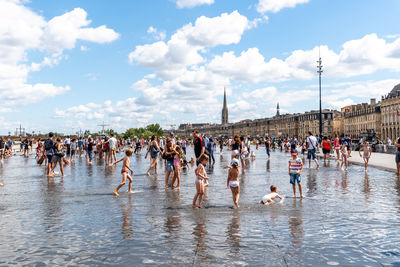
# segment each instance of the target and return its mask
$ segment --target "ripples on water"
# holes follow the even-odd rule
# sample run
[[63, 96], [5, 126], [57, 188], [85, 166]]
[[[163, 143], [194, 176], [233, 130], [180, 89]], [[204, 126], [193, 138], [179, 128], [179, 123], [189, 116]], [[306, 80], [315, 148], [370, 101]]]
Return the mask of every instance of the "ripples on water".
[[[292, 191], [287, 172], [288, 154], [277, 152], [272, 154], [270, 163], [265, 160], [264, 148], [256, 151], [257, 160], [250, 160], [246, 175], [241, 175], [240, 210], [232, 209], [231, 191], [226, 188], [227, 171], [223, 167], [229, 162], [230, 156], [228, 151], [216, 156], [217, 161], [213, 169], [208, 169], [211, 185], [207, 190], [203, 210], [192, 210], [191, 202], [195, 192], [193, 169], [187, 174], [181, 174], [181, 191], [164, 190], [164, 173], [162, 169], [158, 176], [145, 177], [145, 172], [149, 164], [142, 155], [133, 157], [131, 164], [135, 170], [134, 181], [134, 194], [123, 193], [117, 199], [111, 193], [121, 180], [120, 167], [107, 169], [101, 161], [89, 167], [82, 158], [66, 170], [67, 177], [50, 179], [45, 178], [43, 168], [36, 165], [33, 158], [26, 159], [18, 156], [8, 160], [0, 167], [0, 181], [6, 184], [0, 191], [0, 265], [127, 265], [210, 265], [325, 266], [333, 265], [348, 266], [376, 266], [387, 265], [400, 266], [400, 182], [393, 173], [371, 168], [366, 176], [362, 166], [352, 165], [347, 173], [336, 169], [334, 164], [330, 167], [323, 167], [319, 170], [305, 169], [302, 176], [303, 191], [308, 198], [302, 200], [290, 198]], [[266, 206], [256, 204], [267, 191], [271, 184], [278, 185], [278, 193], [289, 196], [283, 203]]]

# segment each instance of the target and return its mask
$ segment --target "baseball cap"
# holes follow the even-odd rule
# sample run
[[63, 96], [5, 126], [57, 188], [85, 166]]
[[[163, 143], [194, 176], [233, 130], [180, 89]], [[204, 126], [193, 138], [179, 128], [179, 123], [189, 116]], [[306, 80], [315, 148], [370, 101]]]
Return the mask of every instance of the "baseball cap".
[[291, 151], [291, 155], [298, 155], [298, 153], [296, 149], [294, 149]]
[[239, 160], [235, 158], [233, 160], [232, 158], [231, 165], [234, 166], [238, 166], [239, 164]]

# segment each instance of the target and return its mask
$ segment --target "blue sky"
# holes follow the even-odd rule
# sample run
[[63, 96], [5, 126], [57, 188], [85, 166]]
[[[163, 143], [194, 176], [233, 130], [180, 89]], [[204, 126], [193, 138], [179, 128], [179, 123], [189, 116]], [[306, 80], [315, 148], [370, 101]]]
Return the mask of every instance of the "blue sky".
[[323, 84], [323, 107], [339, 109], [345, 105], [368, 101], [387, 93], [400, 81], [400, 41], [399, 22], [400, 1], [343, 0], [187, 0], [107, 1], [36, 1], [0, 0], [0, 134], [12, 133], [20, 123], [30, 132], [46, 132], [50, 130], [66, 133], [75, 132], [80, 129], [99, 130], [98, 124], [104, 121], [117, 131], [159, 122], [163, 127], [189, 122], [220, 122], [223, 88], [227, 88], [230, 122], [272, 116], [278, 101], [283, 112], [302, 112], [318, 108], [318, 80], [316, 69], [319, 44], [324, 67]]

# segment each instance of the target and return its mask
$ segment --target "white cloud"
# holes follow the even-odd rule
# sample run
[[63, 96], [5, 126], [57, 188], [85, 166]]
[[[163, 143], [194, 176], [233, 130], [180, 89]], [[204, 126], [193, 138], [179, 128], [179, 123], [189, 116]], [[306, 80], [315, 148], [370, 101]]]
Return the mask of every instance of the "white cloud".
[[75, 8], [75, 9], [62, 15], [52, 18], [47, 24], [44, 30], [43, 38], [43, 42], [48, 50], [54, 52], [60, 52], [64, 49], [71, 49], [75, 47], [76, 41], [83, 40], [98, 43], [107, 43], [116, 40], [119, 36], [119, 34], [103, 25], [96, 28], [90, 28], [86, 27], [92, 22], [87, 19], [87, 15], [86, 11], [80, 8]]
[[276, 13], [280, 11], [281, 9], [286, 8], [292, 8], [299, 4], [309, 3], [309, 0], [259, 0], [259, 2], [257, 6], [257, 11], [261, 13], [272, 12], [272, 13]]
[[147, 33], [148, 33], [152, 35], [154, 39], [159, 40], [163, 40], [166, 38], [166, 34], [165, 31], [159, 31], [158, 29], [151, 26], [150, 26], [147, 31]]
[[222, 45], [236, 44], [241, 40], [241, 36], [248, 27], [248, 22], [247, 18], [235, 11], [229, 14], [225, 13], [213, 18], [202, 16], [197, 19], [194, 25], [190, 23], [177, 30], [175, 34], [173, 34], [168, 42], [161, 41], [146, 45], [136, 46], [135, 50], [129, 54], [129, 60], [131, 63], [136, 62], [141, 66], [152, 69], [160, 76], [164, 78], [175, 78], [182, 74], [186, 67], [202, 63], [204, 60], [200, 53], [206, 48]]
[[[50, 83], [27, 84], [27, 78], [30, 72], [39, 70], [46, 66], [50, 67], [58, 64], [61, 60], [67, 58], [63, 53], [63, 49], [70, 49], [74, 48], [78, 40], [100, 43], [111, 42], [120, 36], [113, 30], [107, 28], [105, 25], [95, 28], [86, 27], [92, 22], [86, 18], [87, 14], [82, 8], [77, 8], [71, 11], [47, 21], [41, 16], [23, 5], [24, 1], [10, 0], [2, 0], [0, 3], [0, 104], [8, 106], [33, 103], [38, 102], [48, 97], [53, 97], [59, 94], [63, 94], [69, 90], [69, 86], [57, 86]], [[33, 50], [44, 53], [43, 59], [40, 63], [32, 62], [28, 63], [27, 57], [28, 53]]]
[[196, 6], [203, 5], [205, 4], [210, 5], [214, 3], [214, 0], [176, 0], [176, 4], [178, 8], [191, 8]]
[[311, 79], [316, 77], [316, 62], [320, 51], [323, 63], [324, 76], [331, 77], [351, 77], [373, 73], [379, 70], [388, 70], [396, 72], [400, 72], [400, 38], [390, 43], [374, 34], [369, 34], [358, 40], [352, 40], [344, 43], [341, 50], [337, 53], [325, 46], [315, 47], [311, 50], [294, 50], [285, 60], [273, 58], [266, 62], [264, 57], [257, 48], [250, 48], [246, 51], [241, 52], [240, 56], [235, 56], [234, 51], [222, 53], [222, 56], [216, 56], [208, 65], [209, 70], [228, 77], [234, 80], [252, 82], [256, 83], [262, 81], [276, 82], [290, 80], [294, 79], [305, 80]]

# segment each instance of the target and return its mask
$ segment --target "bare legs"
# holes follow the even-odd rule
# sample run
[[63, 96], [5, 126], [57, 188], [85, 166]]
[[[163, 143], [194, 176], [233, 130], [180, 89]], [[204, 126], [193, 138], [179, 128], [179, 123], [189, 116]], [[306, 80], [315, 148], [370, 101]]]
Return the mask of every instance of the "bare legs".
[[[196, 193], [193, 200], [192, 207], [195, 208], [202, 208], [202, 204], [204, 193], [204, 187], [203, 182], [196, 182]], [[196, 205], [197, 200], [198, 198], [198, 205]]]
[[118, 196], [119, 195], [118, 192], [120, 188], [126, 184], [126, 180], [128, 177], [129, 182], [128, 191], [130, 193], [134, 192], [132, 190], [132, 184], [133, 180], [131, 176], [126, 172], [125, 171], [122, 175], [122, 181], [113, 192], [114, 194], [114, 195]]
[[150, 166], [146, 173], [149, 177], [150, 175], [151, 168], [152, 170], [154, 167], [155, 173], [156, 175], [157, 173], [157, 168], [158, 162], [157, 158], [151, 158], [150, 156]]
[[[306, 197], [302, 194], [302, 187], [300, 182], [298, 182], [299, 191], [301, 198], [302, 198]], [[296, 198], [296, 185], [294, 184], [292, 184], [293, 192], [293, 197]]]
[[238, 201], [239, 201], [240, 193], [240, 186], [234, 187], [230, 186], [231, 191], [232, 193], [232, 197], [234, 204], [236, 208], [239, 208]]

